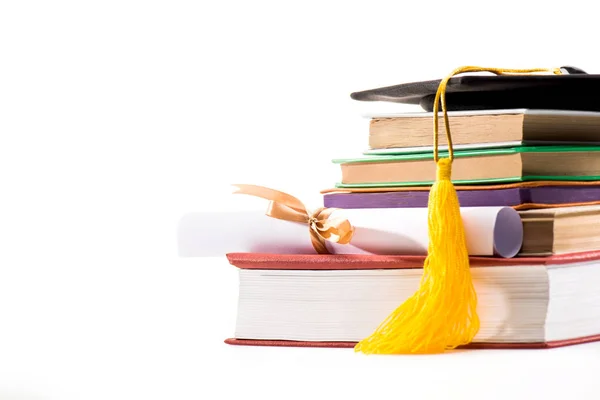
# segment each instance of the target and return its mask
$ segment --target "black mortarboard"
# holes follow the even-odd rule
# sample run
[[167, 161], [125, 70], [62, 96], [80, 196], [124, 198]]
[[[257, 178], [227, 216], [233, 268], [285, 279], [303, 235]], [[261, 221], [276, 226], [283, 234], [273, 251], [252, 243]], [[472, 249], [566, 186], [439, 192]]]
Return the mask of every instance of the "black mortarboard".
[[[562, 74], [554, 75], [470, 75], [451, 78], [446, 89], [448, 111], [524, 108], [533, 109], [600, 111], [600, 75], [588, 74], [582, 70], [574, 67], [561, 67]], [[441, 80], [414, 82], [351, 93], [352, 99], [363, 101], [381, 101], [420, 105], [425, 111], [432, 111], [435, 95]]]

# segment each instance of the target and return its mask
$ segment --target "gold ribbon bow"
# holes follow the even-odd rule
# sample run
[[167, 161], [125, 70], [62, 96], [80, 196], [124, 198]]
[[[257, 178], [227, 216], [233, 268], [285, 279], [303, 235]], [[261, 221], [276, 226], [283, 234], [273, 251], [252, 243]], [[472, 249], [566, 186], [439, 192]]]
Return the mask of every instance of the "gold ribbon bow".
[[346, 244], [350, 243], [353, 233], [353, 227], [347, 219], [343, 218], [329, 218], [336, 208], [319, 208], [310, 214], [302, 202], [296, 198], [286, 193], [260, 186], [243, 184], [235, 184], [238, 189], [234, 194], [246, 194], [262, 198], [270, 201], [266, 214], [267, 216], [283, 220], [294, 222], [304, 223], [308, 224], [312, 244], [315, 250], [320, 254], [329, 254], [324, 241], [328, 240], [335, 243]]

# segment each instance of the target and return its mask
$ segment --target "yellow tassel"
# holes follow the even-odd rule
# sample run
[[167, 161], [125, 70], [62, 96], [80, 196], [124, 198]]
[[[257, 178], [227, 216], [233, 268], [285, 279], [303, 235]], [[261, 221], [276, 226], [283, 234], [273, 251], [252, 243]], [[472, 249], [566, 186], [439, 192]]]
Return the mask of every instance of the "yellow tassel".
[[437, 168], [437, 180], [431, 189], [429, 199], [428, 226], [430, 238], [427, 258], [424, 265], [424, 271], [419, 290], [387, 318], [374, 334], [358, 343], [354, 350], [370, 354], [438, 353], [472, 341], [479, 328], [479, 321], [476, 311], [477, 299], [471, 279], [469, 261], [457, 195], [450, 178], [451, 172], [451, 163], [449, 159], [440, 159]]
[[[440, 82], [434, 103], [434, 158], [437, 163], [436, 180], [430, 191], [428, 206], [428, 230], [429, 236], [428, 255], [425, 261], [420, 286], [416, 293], [394, 311], [381, 324], [372, 335], [360, 341], [355, 347], [355, 351], [367, 354], [390, 354], [439, 353], [471, 342], [479, 330], [479, 319], [476, 312], [477, 298], [472, 281], [464, 231], [457, 194], [451, 180], [451, 167], [453, 159], [453, 152], [445, 98], [445, 89], [450, 78], [458, 73], [486, 71], [498, 74], [544, 72], [561, 73], [558, 69], [511, 70], [507, 69], [472, 67], [460, 67]], [[449, 158], [438, 159], [438, 106], [441, 101], [449, 149]]]

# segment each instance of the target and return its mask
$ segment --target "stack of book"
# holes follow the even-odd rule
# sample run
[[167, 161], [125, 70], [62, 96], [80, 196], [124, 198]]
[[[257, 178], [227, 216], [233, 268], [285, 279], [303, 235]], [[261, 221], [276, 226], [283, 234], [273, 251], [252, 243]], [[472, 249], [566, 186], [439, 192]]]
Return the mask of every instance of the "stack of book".
[[[517, 256], [512, 258], [470, 256], [470, 265], [478, 299], [477, 312], [481, 321], [480, 329], [470, 347], [507, 348], [545, 348], [600, 340], [600, 182], [600, 112], [572, 110], [490, 109], [475, 111], [449, 111], [455, 154], [452, 177], [462, 207], [511, 207], [518, 210], [523, 226], [523, 244]], [[286, 254], [239, 252], [227, 254], [229, 262], [240, 269], [240, 293], [235, 337], [227, 340], [228, 344], [327, 347], [350, 347], [371, 334], [386, 317], [419, 287], [424, 259], [424, 255]], [[324, 206], [328, 208], [355, 209], [425, 208], [436, 169], [431, 147], [433, 116], [431, 112], [373, 116], [370, 121], [369, 148], [361, 157], [334, 160], [341, 168], [341, 182], [332, 189], [324, 190]], [[446, 144], [440, 133], [441, 145]]]
[[[466, 207], [491, 206], [508, 206], [519, 210], [524, 228], [524, 243], [519, 255], [547, 255], [600, 250], [600, 225], [596, 223], [600, 216], [600, 113], [594, 112], [550, 110], [491, 110], [471, 112], [450, 112], [449, 117], [455, 152], [452, 175], [461, 206]], [[370, 121], [369, 148], [362, 157], [334, 160], [341, 168], [342, 179], [334, 189], [324, 190], [324, 206], [344, 209], [365, 208], [394, 208], [427, 207], [429, 187], [435, 174], [435, 165], [431, 149], [432, 113], [415, 113], [372, 117]], [[440, 136], [440, 144], [445, 145], [445, 137]], [[445, 130], [440, 124], [440, 133]]]

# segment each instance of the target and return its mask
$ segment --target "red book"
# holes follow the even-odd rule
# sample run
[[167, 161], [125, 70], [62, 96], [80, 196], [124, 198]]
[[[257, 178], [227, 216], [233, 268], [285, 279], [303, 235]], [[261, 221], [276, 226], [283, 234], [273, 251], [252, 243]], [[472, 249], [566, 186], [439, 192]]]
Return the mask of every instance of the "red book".
[[[361, 339], [370, 335], [387, 316], [392, 311], [417, 290], [422, 273], [424, 256], [323, 255], [286, 255], [246, 253], [227, 254], [230, 263], [240, 269], [240, 291], [235, 337], [225, 341], [230, 344], [279, 346], [332, 347], [352, 347]], [[562, 346], [600, 340], [600, 263], [600, 251], [544, 257], [506, 259], [486, 257], [470, 257], [474, 285], [478, 296], [477, 311], [482, 325], [470, 348], [541, 348]]]

